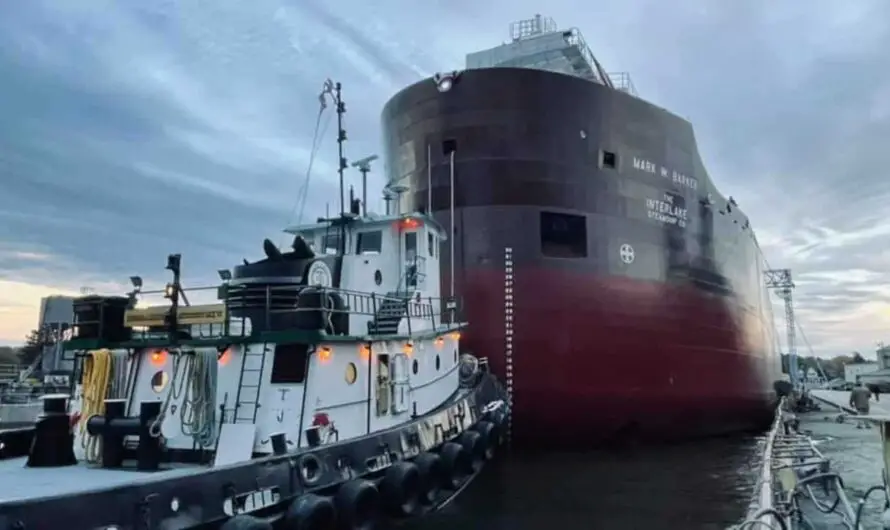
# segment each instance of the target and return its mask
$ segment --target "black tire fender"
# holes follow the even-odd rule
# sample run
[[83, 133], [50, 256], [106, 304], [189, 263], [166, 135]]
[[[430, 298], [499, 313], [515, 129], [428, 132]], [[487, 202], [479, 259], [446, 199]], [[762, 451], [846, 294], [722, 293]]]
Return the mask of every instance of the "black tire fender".
[[466, 430], [459, 435], [456, 441], [469, 453], [471, 460], [472, 471], [478, 471], [484, 463], [486, 458], [486, 444], [480, 433], [472, 430]]
[[418, 511], [422, 494], [422, 482], [418, 465], [408, 461], [400, 461], [391, 465], [386, 471], [378, 486], [382, 505], [388, 514], [399, 517], [411, 516]]
[[448, 478], [444, 487], [451, 489], [456, 489], [462, 483], [464, 478], [473, 472], [473, 464], [471, 455], [461, 444], [453, 442], [446, 442], [440, 449], [440, 455]]
[[502, 439], [500, 430], [497, 425], [491, 422], [482, 420], [472, 427], [472, 430], [479, 433], [483, 440], [485, 447], [485, 458], [490, 461], [494, 456], [497, 448], [501, 443]]
[[437, 453], [426, 452], [417, 456], [413, 461], [417, 465], [421, 479], [421, 501], [426, 504], [432, 504], [437, 501], [442, 487], [446, 485], [450, 485], [450, 478], [446, 468], [442, 459]]
[[371, 530], [375, 527], [379, 514], [380, 494], [374, 483], [363, 479], [355, 479], [347, 482], [340, 487], [334, 498], [334, 505], [336, 509], [338, 527], [344, 530]]
[[333, 530], [336, 526], [336, 512], [333, 501], [328, 497], [309, 493], [300, 496], [292, 501], [288, 508], [284, 518], [285, 528], [299, 530]]

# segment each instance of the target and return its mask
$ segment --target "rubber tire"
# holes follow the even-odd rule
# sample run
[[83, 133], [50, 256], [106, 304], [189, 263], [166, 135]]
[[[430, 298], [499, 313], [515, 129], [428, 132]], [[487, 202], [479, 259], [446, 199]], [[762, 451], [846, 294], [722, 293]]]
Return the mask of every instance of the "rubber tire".
[[444, 487], [453, 490], [458, 488], [463, 481], [464, 478], [473, 472], [473, 467], [472, 458], [468, 451], [460, 444], [453, 442], [447, 442], [441, 446], [440, 453], [446, 472], [447, 478]]
[[298, 530], [333, 530], [336, 526], [337, 520], [335, 507], [331, 498], [309, 493], [301, 496], [291, 502], [284, 517], [284, 528]]
[[379, 514], [380, 494], [374, 483], [363, 479], [354, 479], [343, 484], [337, 492], [334, 498], [334, 503], [337, 514], [338, 527], [344, 530], [371, 530], [375, 527]]
[[481, 435], [486, 448], [485, 453], [486, 460], [490, 460], [494, 458], [497, 448], [501, 443], [502, 439], [500, 429], [494, 423], [486, 421], [481, 421], [472, 427], [473, 431], [477, 432]]
[[393, 464], [388, 468], [378, 486], [383, 507], [387, 514], [397, 517], [405, 517], [413, 515], [419, 510], [422, 493], [422, 482], [418, 466], [411, 462], [401, 461]]
[[443, 485], [450, 484], [450, 479], [448, 475], [442, 459], [437, 453], [426, 452], [417, 456], [413, 461], [417, 465], [421, 479], [421, 494], [420, 499], [423, 504], [434, 504], [438, 499]]
[[465, 448], [469, 454], [471, 458], [472, 471], [475, 472], [480, 470], [484, 464], [486, 459], [486, 443], [481, 434], [473, 430], [466, 430], [457, 437], [457, 442]]
[[233, 517], [228, 520], [221, 526], [219, 530], [273, 530], [271, 523], [253, 516], [244, 514], [240, 514]]

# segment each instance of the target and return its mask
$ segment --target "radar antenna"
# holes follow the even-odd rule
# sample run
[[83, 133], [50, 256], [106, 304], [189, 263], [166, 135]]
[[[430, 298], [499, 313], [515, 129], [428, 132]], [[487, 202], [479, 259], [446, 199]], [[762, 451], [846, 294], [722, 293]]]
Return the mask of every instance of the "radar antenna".
[[352, 167], [358, 168], [362, 175], [362, 215], [367, 216], [367, 174], [371, 171], [370, 163], [378, 159], [378, 155], [373, 154], [369, 156], [361, 159], [352, 163]]

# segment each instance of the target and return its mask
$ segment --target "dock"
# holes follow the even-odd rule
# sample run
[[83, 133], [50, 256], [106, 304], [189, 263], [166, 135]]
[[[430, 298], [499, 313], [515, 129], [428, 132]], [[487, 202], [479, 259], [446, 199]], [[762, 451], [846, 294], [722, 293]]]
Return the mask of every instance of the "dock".
[[[868, 510], [874, 510], [873, 504], [866, 508], [866, 501], [877, 498], [890, 499], [890, 493], [883, 483], [875, 485], [853, 499], [844, 486], [843, 478], [830, 459], [821, 452], [809, 431], [800, 429], [800, 419], [783, 400], [777, 411], [775, 420], [764, 445], [758, 484], [745, 520], [732, 529], [737, 530], [749, 530], [757, 528], [796, 530], [830, 530], [842, 528], [864, 530], [863, 518]], [[887, 404], [875, 402], [873, 411], [876, 415], [860, 417], [878, 424], [885, 453], [890, 447], [890, 413], [885, 415], [885, 410], [890, 410]], [[810, 391], [815, 400], [849, 412], [849, 391]], [[890, 510], [877, 515], [883, 520], [890, 520]], [[878, 466], [890, 468], [890, 461], [883, 466], [876, 462]]]
[[[808, 392], [811, 398], [818, 402], [832, 406], [851, 414], [856, 414], [857, 412], [849, 403], [850, 391], [828, 390], [814, 390]], [[890, 417], [890, 394], [882, 401], [876, 400], [874, 396], [870, 399], [870, 415], [885, 416]]]

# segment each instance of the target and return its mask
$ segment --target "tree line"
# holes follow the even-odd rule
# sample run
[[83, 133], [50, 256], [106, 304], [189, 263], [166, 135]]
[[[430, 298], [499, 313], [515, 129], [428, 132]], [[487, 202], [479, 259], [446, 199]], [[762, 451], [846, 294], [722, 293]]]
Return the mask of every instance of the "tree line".
[[46, 342], [46, 340], [38, 330], [32, 330], [26, 337], [24, 345], [20, 347], [0, 346], [0, 364], [19, 364], [29, 366], [41, 353]]
[[[813, 356], [798, 356], [797, 360], [799, 369], [805, 372], [812, 367], [817, 373], [821, 373], [819, 367], [828, 379], [844, 378], [844, 365], [852, 363], [870, 362], [858, 352], [854, 351], [849, 354], [840, 355], [830, 358], [817, 358]], [[789, 356], [782, 353], [782, 367], [783, 373], [789, 373]]]

